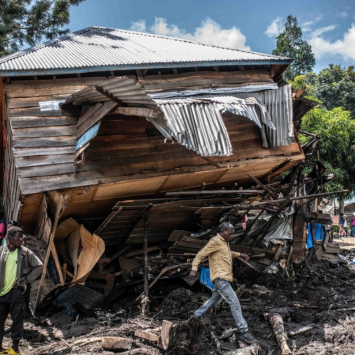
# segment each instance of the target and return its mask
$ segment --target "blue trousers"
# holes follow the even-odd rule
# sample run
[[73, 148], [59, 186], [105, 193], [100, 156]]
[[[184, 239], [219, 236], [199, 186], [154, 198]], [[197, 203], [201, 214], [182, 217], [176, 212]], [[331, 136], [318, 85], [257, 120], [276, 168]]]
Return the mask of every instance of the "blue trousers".
[[223, 298], [228, 304], [231, 310], [232, 315], [235, 321], [237, 327], [241, 334], [248, 331], [248, 326], [243, 316], [240, 304], [235, 292], [232, 288], [229, 281], [222, 279], [218, 278], [213, 281], [214, 286], [214, 290], [211, 298], [202, 305], [199, 309], [195, 311], [194, 316], [197, 317], [201, 317], [205, 313], [216, 307]]

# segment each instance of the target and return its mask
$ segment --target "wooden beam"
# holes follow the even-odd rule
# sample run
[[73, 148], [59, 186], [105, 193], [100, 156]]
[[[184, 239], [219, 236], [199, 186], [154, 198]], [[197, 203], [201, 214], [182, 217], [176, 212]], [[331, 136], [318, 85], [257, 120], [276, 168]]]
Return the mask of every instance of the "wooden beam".
[[97, 85], [94, 85], [94, 89], [100, 93], [104, 96], [115, 102], [119, 105], [122, 106], [124, 105], [122, 101], [118, 99], [109, 92], [101, 87]]
[[213, 71], [220, 72], [220, 70], [218, 66], [214, 66], [213, 68], [215, 70]]
[[123, 114], [121, 115], [133, 116], [144, 117], [153, 118], [157, 118], [159, 114], [158, 109], [154, 109], [139, 107], [116, 107], [115, 109], [108, 113], [108, 115]]
[[64, 285], [64, 278], [61, 266], [59, 260], [55, 245], [53, 240], [51, 240], [50, 243], [50, 248], [52, 255], [53, 258], [55, 263], [55, 266], [57, 270], [60, 281], [60, 285]]
[[178, 74], [178, 72], [177, 68], [172, 68], [173, 72], [176, 74]]
[[43, 269], [37, 294], [35, 309], [35, 311], [41, 301], [42, 290], [47, 270], [48, 263], [51, 251], [51, 246], [54, 240], [54, 238], [58, 223], [61, 212], [68, 197], [68, 195], [63, 195], [61, 194], [56, 206], [54, 218], [53, 225], [49, 239], [49, 242], [47, 251], [46, 256], [44, 262]]
[[252, 175], [248, 173], [248, 176], [263, 189], [273, 197], [276, 199], [277, 199], [277, 195], [274, 193], [267, 187], [263, 184], [256, 178]]

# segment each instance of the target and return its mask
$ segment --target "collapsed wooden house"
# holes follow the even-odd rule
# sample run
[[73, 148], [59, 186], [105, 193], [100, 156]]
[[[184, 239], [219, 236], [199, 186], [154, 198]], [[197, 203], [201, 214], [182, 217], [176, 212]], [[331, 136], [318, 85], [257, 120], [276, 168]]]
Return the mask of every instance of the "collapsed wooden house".
[[[281, 77], [292, 61], [288, 58], [211, 46], [174, 38], [94, 26], [0, 59], [0, 97], [2, 128], [3, 199], [6, 220], [17, 220], [24, 231], [52, 244], [58, 223], [73, 218], [103, 238], [107, 245], [116, 245], [118, 251], [128, 243], [142, 243], [144, 232], [143, 213], [154, 199], [156, 219], [149, 232], [149, 244], [167, 240], [179, 224], [193, 232], [199, 229], [199, 221], [195, 214], [198, 205], [182, 210], [180, 205], [164, 211], [172, 216], [160, 215], [158, 201], [175, 201], [177, 197], [165, 198], [165, 192], [185, 190], [202, 186], [207, 191], [251, 187], [257, 179], [270, 183], [278, 176], [303, 160], [305, 156], [298, 140], [294, 122], [298, 125], [301, 117], [315, 105], [292, 93], [291, 87]], [[212, 217], [204, 218], [206, 211], [200, 210], [207, 227]], [[223, 208], [215, 215], [220, 217]], [[61, 211], [57, 210], [61, 199]], [[121, 202], [129, 199], [136, 202]]]
[[[42, 195], [46, 192], [56, 190], [69, 195], [63, 217], [88, 218], [106, 216], [118, 200], [132, 196], [156, 196], [163, 192], [181, 189], [186, 181], [186, 188], [199, 186], [203, 183], [222, 187], [236, 183], [245, 184], [249, 179], [248, 172], [259, 178], [271, 180], [305, 158], [293, 128], [290, 88], [282, 82], [282, 74], [291, 62], [288, 58], [209, 46], [173, 38], [98, 27], [95, 26], [0, 59], [1, 93], [2, 136], [3, 190], [6, 218], [17, 220], [26, 232], [36, 234], [41, 216]], [[189, 127], [193, 119], [201, 127]]]

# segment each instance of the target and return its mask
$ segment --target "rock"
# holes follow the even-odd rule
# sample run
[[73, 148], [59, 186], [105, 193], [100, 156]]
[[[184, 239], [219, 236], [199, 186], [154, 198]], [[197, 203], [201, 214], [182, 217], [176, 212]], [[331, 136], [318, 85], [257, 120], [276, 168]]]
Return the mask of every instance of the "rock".
[[129, 350], [132, 348], [132, 342], [130, 339], [119, 337], [103, 337], [101, 341], [102, 348], [106, 350], [122, 351]]
[[70, 330], [70, 336], [75, 337], [77, 337], [81, 335], [87, 334], [89, 331], [89, 327], [85, 325], [80, 325], [78, 326], [72, 326]]
[[46, 320], [47, 325], [50, 326], [61, 326], [66, 324], [73, 320], [73, 318], [67, 314], [63, 312], [58, 312]]

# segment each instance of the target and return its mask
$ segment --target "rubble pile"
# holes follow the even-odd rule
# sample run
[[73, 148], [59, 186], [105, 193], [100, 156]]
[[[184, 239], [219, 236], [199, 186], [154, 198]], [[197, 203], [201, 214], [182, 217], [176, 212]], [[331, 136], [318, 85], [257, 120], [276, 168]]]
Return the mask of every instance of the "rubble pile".
[[[235, 327], [228, 305], [224, 302], [200, 320], [193, 318], [193, 312], [210, 297], [211, 291], [200, 283], [189, 285], [181, 279], [175, 277], [167, 282], [160, 281], [156, 285], [149, 309], [143, 318], [140, 312], [140, 307], [131, 306], [129, 302], [120, 302], [121, 307], [116, 303], [108, 305], [103, 302], [94, 305], [88, 310], [78, 308], [75, 316], [69, 316], [62, 312], [50, 314], [59, 310], [49, 307], [41, 311], [42, 315], [25, 322], [25, 340], [22, 345], [24, 354], [38, 355], [43, 354], [77, 354], [94, 353], [111, 354], [115, 352], [121, 354], [163, 354], [176, 355], [199, 354], [239, 354], [278, 355], [283, 354], [276, 334], [270, 320], [270, 315], [275, 316], [282, 322], [286, 343], [293, 355], [317, 354], [332, 354], [335, 347], [338, 355], [355, 352], [355, 296], [353, 290], [355, 279], [355, 266], [342, 263], [336, 266], [328, 261], [316, 261], [309, 263], [303, 261], [291, 263], [286, 270], [278, 265], [279, 270], [276, 274], [259, 273], [246, 264], [239, 265], [238, 279], [232, 285], [238, 295], [244, 315], [252, 332], [258, 341], [258, 345], [248, 346], [238, 339], [238, 334], [230, 330]], [[162, 344], [164, 322], [169, 323], [168, 334], [169, 348], [164, 350]], [[132, 288], [127, 292], [125, 300], [131, 300], [139, 294], [140, 290]], [[117, 350], [124, 343], [128, 350]]]

